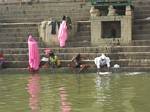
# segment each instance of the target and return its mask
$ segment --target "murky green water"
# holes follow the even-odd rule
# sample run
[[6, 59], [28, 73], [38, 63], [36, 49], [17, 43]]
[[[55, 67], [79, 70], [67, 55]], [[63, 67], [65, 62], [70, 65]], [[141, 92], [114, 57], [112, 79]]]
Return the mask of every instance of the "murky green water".
[[79, 74], [81, 75], [75, 74], [41, 74], [32, 76], [28, 74], [4, 75], [0, 75], [0, 112], [150, 112], [150, 74], [146, 73], [138, 74], [125, 73], [121, 74], [113, 74], [110, 76], [101, 76], [94, 74]]

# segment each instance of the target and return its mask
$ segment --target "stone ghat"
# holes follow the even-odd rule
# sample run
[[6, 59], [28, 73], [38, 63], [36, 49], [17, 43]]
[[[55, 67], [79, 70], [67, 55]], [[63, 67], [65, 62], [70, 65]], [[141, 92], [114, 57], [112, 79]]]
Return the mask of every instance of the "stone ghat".
[[39, 3], [44, 2], [56, 3], [65, 2], [84, 2], [84, 0], [0, 0], [0, 4], [9, 3], [29, 3], [30, 2], [34, 3], [38, 3], [41, 2]]

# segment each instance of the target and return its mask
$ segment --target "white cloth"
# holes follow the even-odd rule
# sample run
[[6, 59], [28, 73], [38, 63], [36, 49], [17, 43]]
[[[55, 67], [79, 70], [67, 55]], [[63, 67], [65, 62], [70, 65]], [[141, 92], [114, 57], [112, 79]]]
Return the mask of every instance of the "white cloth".
[[101, 67], [99, 66], [107, 65], [108, 69], [110, 66], [110, 58], [105, 56], [105, 59], [104, 56], [99, 56], [101, 57], [96, 57], [94, 60], [95, 63], [98, 69]]
[[120, 68], [120, 65], [116, 64], [114, 66], [115, 70], [116, 69]]
[[41, 61], [48, 62], [49, 59], [45, 57], [42, 57]]

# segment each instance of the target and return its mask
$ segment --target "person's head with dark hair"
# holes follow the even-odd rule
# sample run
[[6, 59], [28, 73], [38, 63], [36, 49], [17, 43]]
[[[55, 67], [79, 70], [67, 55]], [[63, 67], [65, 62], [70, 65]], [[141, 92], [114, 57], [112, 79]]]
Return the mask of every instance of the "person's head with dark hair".
[[54, 57], [55, 56], [54, 52], [50, 52], [49, 55], [50, 57]]
[[62, 20], [66, 20], [66, 16], [63, 15], [63, 16]]
[[76, 59], [79, 60], [80, 60], [81, 56], [80, 58], [80, 54], [79, 52], [76, 56]]

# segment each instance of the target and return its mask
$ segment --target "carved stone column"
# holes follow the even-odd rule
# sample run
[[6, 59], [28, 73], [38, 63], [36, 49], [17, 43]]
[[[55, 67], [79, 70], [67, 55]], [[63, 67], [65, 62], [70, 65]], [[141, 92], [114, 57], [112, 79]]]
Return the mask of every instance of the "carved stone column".
[[111, 4], [108, 8], [108, 16], [115, 16], [116, 15], [116, 11]]
[[125, 15], [130, 16], [132, 15], [132, 9], [130, 5], [128, 5], [127, 7], [126, 5]]
[[100, 16], [100, 12], [97, 8], [96, 10], [94, 6], [92, 6], [90, 10], [90, 14], [92, 18], [93, 17]]

